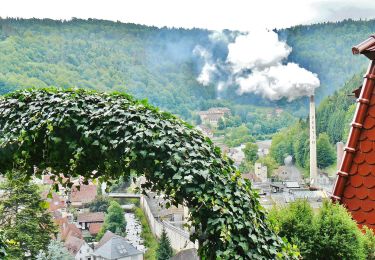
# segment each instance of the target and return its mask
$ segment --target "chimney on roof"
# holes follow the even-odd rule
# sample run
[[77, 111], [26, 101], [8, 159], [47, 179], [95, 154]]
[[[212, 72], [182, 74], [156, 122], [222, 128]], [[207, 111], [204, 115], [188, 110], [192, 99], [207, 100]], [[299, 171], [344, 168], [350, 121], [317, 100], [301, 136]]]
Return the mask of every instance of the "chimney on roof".
[[316, 142], [316, 126], [315, 111], [315, 107], [314, 94], [310, 96], [310, 186], [316, 185], [317, 175], [317, 161]]

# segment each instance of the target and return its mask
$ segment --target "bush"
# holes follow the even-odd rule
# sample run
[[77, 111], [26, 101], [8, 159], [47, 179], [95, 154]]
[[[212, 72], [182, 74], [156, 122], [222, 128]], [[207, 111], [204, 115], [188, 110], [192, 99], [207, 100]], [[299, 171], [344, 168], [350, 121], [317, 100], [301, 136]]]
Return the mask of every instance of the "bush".
[[308, 202], [304, 200], [300, 200], [292, 203], [286, 207], [281, 209], [273, 208], [269, 214], [269, 220], [279, 235], [286, 238], [291, 242], [299, 247], [303, 259], [373, 259], [375, 240], [374, 234], [368, 228], [365, 234], [363, 234], [344, 207], [338, 204], [333, 204], [329, 201], [325, 201], [318, 214], [314, 214], [312, 209]]

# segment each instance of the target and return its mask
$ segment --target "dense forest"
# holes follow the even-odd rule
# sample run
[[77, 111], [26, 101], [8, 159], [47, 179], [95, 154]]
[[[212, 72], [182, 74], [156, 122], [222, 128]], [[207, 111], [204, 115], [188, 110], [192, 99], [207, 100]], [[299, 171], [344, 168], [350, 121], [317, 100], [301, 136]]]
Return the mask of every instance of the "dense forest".
[[[225, 106], [230, 108], [236, 121], [235, 126], [245, 124], [249, 130], [249, 134], [257, 136], [270, 135], [295, 122], [297, 118], [306, 116], [307, 108], [307, 97], [289, 103], [285, 100], [270, 102], [252, 94], [238, 96], [235, 91], [230, 91], [228, 95], [220, 99], [216, 98], [216, 85], [203, 86], [196, 80], [204, 63], [193, 51], [197, 45], [207, 47], [212, 51], [213, 59], [225, 56], [227, 45], [213, 44], [209, 37], [214, 32], [202, 29], [162, 28], [91, 19], [86, 20], [74, 19], [67, 21], [59, 21], [47, 19], [0, 19], [0, 95], [21, 88], [55, 86], [64, 88], [73, 87], [87, 88], [104, 91], [123, 91], [131, 94], [140, 99], [147, 99], [152, 104], [178, 115], [192, 123], [197, 123], [196, 111], [218, 106]], [[375, 20], [365, 21], [356, 21], [348, 20], [337, 23], [327, 23], [304, 26], [298, 26], [278, 31], [280, 38], [286, 41], [293, 49], [288, 61], [295, 62], [318, 74], [322, 84], [317, 93], [318, 100], [323, 99], [327, 94], [331, 94], [355, 73], [365, 66], [366, 59], [351, 56], [350, 47], [362, 40], [375, 30]], [[280, 120], [267, 120], [267, 116], [276, 108], [282, 108], [284, 112]], [[231, 35], [231, 40], [239, 32], [223, 31], [222, 34]], [[337, 141], [342, 137], [336, 136], [332, 141]]]

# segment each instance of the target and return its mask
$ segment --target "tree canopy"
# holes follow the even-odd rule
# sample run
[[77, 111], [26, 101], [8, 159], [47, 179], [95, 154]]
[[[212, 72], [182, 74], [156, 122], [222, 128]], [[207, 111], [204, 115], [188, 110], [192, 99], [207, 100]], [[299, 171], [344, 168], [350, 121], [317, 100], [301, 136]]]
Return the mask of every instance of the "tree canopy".
[[159, 245], [157, 251], [157, 260], [169, 260], [173, 255], [173, 249], [172, 249], [170, 241], [164, 228], [163, 227], [162, 233], [160, 239]]
[[111, 231], [111, 232], [121, 236], [125, 233], [126, 224], [124, 216], [124, 211], [119, 203], [115, 201], [110, 201], [109, 204], [105, 218], [104, 223], [100, 231], [97, 236], [97, 240], [99, 240], [102, 238], [106, 231]]
[[34, 184], [27, 182], [22, 178], [22, 174], [18, 172], [11, 175], [7, 174], [7, 179], [0, 186], [2, 193], [0, 197], [1, 202], [0, 213], [0, 229], [3, 230], [5, 239], [13, 242], [8, 244], [7, 252], [8, 254], [8, 259], [23, 259], [27, 256], [35, 258], [40, 250], [46, 250], [52, 236], [56, 235], [57, 230], [52, 220], [52, 216], [47, 211], [47, 203], [43, 201], [39, 194], [38, 187]]
[[344, 207], [338, 204], [334, 204], [329, 201], [324, 201], [322, 208], [316, 214], [307, 200], [298, 200], [281, 209], [273, 208], [270, 213], [270, 220], [274, 225], [280, 236], [287, 238], [298, 246], [301, 252], [302, 259], [349, 259], [372, 259], [375, 251], [375, 236], [370, 230], [365, 229], [366, 233], [362, 234], [356, 223]]
[[[281, 257], [293, 257], [296, 253], [282, 240], [273, 231], [266, 220], [266, 215], [259, 203], [257, 193], [252, 190], [250, 182], [242, 179], [240, 174], [229, 160], [221, 156], [220, 149], [198, 131], [168, 113], [160, 112], [146, 103], [137, 101], [125, 94], [116, 94], [98, 93], [81, 90], [34, 89], [15, 92], [0, 99], [0, 174], [15, 168], [22, 170], [29, 176], [39, 176], [47, 170], [56, 176], [57, 180], [67, 187], [72, 187], [71, 178], [80, 175], [86, 180], [93, 178], [109, 183], [123, 175], [128, 176], [132, 173], [145, 176], [146, 181], [141, 188], [157, 192], [163, 192], [173, 205], [183, 204], [190, 209], [190, 222], [193, 229], [191, 239], [199, 242], [199, 254], [209, 259], [217, 258], [226, 259], [267, 259]], [[68, 180], [64, 182], [59, 173], [63, 174]]]

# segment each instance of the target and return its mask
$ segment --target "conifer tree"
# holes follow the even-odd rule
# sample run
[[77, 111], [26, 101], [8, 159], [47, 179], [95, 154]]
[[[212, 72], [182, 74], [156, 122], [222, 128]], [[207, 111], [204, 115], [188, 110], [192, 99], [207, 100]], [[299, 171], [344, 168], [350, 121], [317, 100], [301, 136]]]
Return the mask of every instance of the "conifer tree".
[[168, 237], [164, 228], [163, 229], [162, 234], [160, 240], [159, 246], [157, 250], [157, 260], [168, 260], [173, 256], [173, 252], [170, 241]]
[[19, 173], [16, 175], [8, 175], [6, 181], [0, 185], [0, 189], [4, 191], [0, 198], [2, 206], [0, 208], [0, 229], [3, 230], [5, 239], [13, 242], [8, 245], [7, 251], [9, 259], [24, 259], [27, 255], [34, 259], [40, 250], [46, 250], [51, 238], [56, 234], [57, 230], [52, 220], [51, 216], [47, 211], [47, 203], [43, 201], [39, 193], [38, 187], [36, 185], [21, 179]]

